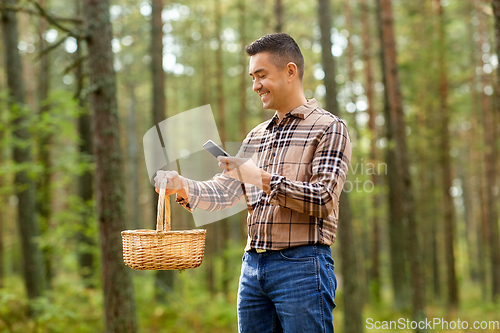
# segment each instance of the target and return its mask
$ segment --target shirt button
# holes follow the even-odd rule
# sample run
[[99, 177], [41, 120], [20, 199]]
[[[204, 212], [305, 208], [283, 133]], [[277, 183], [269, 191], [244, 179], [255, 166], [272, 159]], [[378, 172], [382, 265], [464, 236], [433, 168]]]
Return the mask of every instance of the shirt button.
[[258, 238], [257, 234], [255, 237], [254, 235], [254, 239], [258, 239]]

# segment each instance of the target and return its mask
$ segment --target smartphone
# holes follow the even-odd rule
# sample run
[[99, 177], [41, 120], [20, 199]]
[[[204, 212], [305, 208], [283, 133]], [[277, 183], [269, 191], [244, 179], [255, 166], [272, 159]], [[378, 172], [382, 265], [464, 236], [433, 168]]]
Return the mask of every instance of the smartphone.
[[212, 140], [208, 140], [203, 146], [204, 148], [214, 156], [217, 158], [217, 157], [222, 156], [230, 157], [230, 155], [214, 142]]

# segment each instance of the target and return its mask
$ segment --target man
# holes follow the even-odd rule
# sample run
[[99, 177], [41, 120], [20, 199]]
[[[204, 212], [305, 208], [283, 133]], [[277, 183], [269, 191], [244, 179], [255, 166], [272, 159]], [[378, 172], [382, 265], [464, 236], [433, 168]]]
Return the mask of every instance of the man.
[[[264, 108], [277, 111], [271, 119], [259, 125], [248, 134], [237, 157], [218, 157], [219, 165], [224, 171], [209, 181], [199, 182], [181, 177], [175, 171], [159, 172], [155, 179], [157, 188], [166, 184], [167, 194], [177, 193], [177, 201], [191, 211], [196, 208], [218, 210], [234, 205], [244, 195], [241, 184], [245, 184], [249, 208], [248, 223], [248, 239], [243, 258], [237, 302], [239, 332], [333, 332], [333, 315], [336, 281], [330, 247], [335, 239], [338, 217], [338, 202], [347, 173], [351, 155], [351, 142], [345, 125], [341, 119], [318, 107], [316, 100], [305, 100], [302, 83], [304, 61], [299, 47], [288, 34], [279, 33], [263, 36], [245, 48], [250, 58], [249, 73], [253, 81], [253, 90], [260, 95]], [[246, 158], [250, 147], [256, 152], [251, 158]]]

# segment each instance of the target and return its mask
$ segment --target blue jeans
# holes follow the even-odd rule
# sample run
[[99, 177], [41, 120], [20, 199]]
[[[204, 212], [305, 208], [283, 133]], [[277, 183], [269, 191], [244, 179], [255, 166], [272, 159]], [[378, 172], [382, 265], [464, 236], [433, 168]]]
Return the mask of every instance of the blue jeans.
[[334, 301], [337, 283], [334, 271], [334, 264], [329, 246], [317, 244], [300, 246], [277, 251], [269, 251], [259, 254], [254, 250], [244, 253], [239, 286], [237, 304], [239, 333], [269, 333], [273, 332], [298, 333], [334, 333], [332, 310], [336, 307]]

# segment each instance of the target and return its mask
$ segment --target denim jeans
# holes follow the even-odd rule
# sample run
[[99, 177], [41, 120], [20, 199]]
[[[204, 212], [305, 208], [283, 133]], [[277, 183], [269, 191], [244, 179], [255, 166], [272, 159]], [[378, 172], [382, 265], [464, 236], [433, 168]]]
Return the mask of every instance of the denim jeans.
[[333, 310], [336, 306], [334, 302], [337, 282], [334, 272], [334, 264], [329, 246], [317, 244], [300, 246], [277, 251], [269, 251], [257, 254], [254, 250], [244, 253], [239, 286], [237, 304], [239, 333], [269, 333], [273, 332], [298, 333], [333, 333]]

